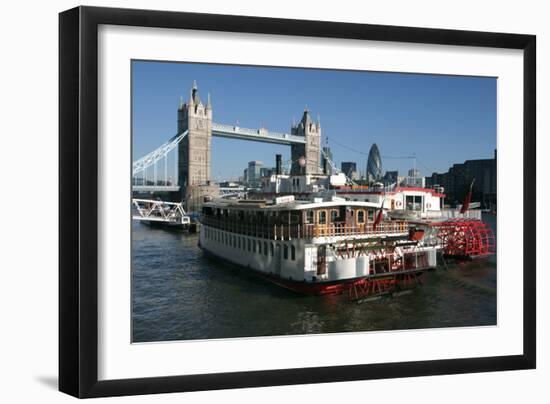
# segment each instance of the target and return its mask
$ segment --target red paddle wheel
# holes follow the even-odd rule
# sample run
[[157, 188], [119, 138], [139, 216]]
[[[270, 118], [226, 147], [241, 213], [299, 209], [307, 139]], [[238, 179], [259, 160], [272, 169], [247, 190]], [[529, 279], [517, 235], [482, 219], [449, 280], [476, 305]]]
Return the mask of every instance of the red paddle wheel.
[[438, 223], [433, 223], [432, 226], [438, 229], [437, 236], [441, 242], [443, 249], [443, 253], [447, 256], [456, 258], [469, 259], [486, 256], [495, 253], [495, 237], [490, 227], [485, 223], [480, 220], [465, 218], [457, 218]]

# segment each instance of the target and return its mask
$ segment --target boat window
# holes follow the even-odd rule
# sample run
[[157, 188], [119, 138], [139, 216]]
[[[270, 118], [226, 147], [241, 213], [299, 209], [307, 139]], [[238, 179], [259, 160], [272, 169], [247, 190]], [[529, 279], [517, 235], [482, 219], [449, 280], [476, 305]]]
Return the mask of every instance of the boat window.
[[411, 210], [418, 211], [422, 210], [422, 196], [416, 195], [406, 195], [406, 202], [405, 200], [406, 208], [407, 210]]
[[266, 255], [268, 255], [267, 242], [264, 241], [264, 246], [263, 244], [264, 251], [264, 255], [268, 256]]
[[331, 222], [333, 223], [337, 221], [338, 219], [338, 214], [339, 214], [338, 210], [331, 210]]
[[291, 260], [295, 260], [295, 246], [293, 245], [291, 245]]
[[262, 252], [261, 241], [258, 241], [258, 253], [261, 254]]
[[241, 246], [241, 237], [238, 237], [238, 247], [240, 250]]
[[306, 223], [309, 224], [313, 223], [314, 219], [314, 211], [312, 210], [307, 210], [306, 213]]
[[326, 224], [327, 214], [325, 210], [320, 210], [318, 214], [318, 223], [321, 224]]
[[273, 256], [274, 256], [274, 247], [273, 243], [270, 243], [270, 255]]
[[253, 240], [252, 245], [253, 247], [253, 251], [255, 254], [256, 250], [256, 240]]
[[283, 253], [284, 259], [288, 259], [288, 245], [284, 244], [283, 249]]
[[247, 239], [247, 247], [249, 248], [247, 248], [250, 253], [251, 250], [251, 240], [249, 239]]
[[374, 219], [374, 211], [372, 210], [368, 210], [368, 219], [369, 221], [373, 221]]
[[363, 210], [358, 210], [357, 215], [357, 222], [360, 223], [364, 223], [365, 221], [365, 211]]

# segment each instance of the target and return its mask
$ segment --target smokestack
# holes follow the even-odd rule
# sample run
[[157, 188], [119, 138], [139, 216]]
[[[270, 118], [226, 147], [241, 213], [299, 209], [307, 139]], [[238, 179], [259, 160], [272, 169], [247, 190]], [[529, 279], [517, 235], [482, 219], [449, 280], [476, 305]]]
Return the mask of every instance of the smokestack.
[[281, 175], [282, 173], [282, 155], [280, 154], [276, 154], [276, 175]]

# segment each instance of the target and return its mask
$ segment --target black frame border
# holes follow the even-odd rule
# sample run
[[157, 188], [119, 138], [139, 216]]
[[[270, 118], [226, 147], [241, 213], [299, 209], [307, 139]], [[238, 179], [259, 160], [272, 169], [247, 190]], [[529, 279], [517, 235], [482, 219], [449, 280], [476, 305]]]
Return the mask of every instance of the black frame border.
[[[82, 398], [176, 392], [346, 381], [526, 369], [534, 369], [536, 365], [536, 80], [536, 36], [530, 35], [420, 28], [288, 19], [94, 7], [82, 6], [59, 13], [59, 391]], [[523, 355], [357, 365], [205, 374], [98, 381], [98, 346], [97, 223], [98, 215], [97, 74], [98, 28], [101, 24], [283, 35], [415, 43], [519, 49], [524, 51], [523, 127], [524, 161], [523, 298]]]

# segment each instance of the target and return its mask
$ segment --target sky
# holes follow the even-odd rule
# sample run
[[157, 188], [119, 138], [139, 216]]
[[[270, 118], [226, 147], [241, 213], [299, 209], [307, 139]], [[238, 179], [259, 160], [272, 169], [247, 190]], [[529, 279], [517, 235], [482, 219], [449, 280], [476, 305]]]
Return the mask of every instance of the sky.
[[[151, 152], [177, 133], [177, 108], [181, 97], [187, 102], [192, 84], [196, 79], [201, 100], [206, 103], [207, 93], [211, 95], [214, 122], [250, 128], [265, 127], [273, 131], [289, 133], [293, 118], [299, 122], [305, 108], [309, 109], [313, 119], [321, 121], [323, 146], [331, 147], [334, 161], [339, 168], [342, 161], [355, 161], [359, 170], [364, 173], [369, 149], [375, 142], [382, 153], [382, 170], [398, 170], [402, 176], [413, 166], [413, 159], [404, 157], [415, 155], [417, 169], [424, 175], [446, 171], [454, 164], [471, 159], [492, 158], [496, 147], [496, 78], [396, 73], [184, 63], [170, 62], [132, 61], [133, 160]], [[290, 147], [249, 141], [213, 137], [212, 142], [212, 179], [217, 180], [235, 179], [242, 175], [248, 161], [259, 160], [269, 167], [275, 166], [275, 153], [283, 154], [283, 161], [290, 160]]]

